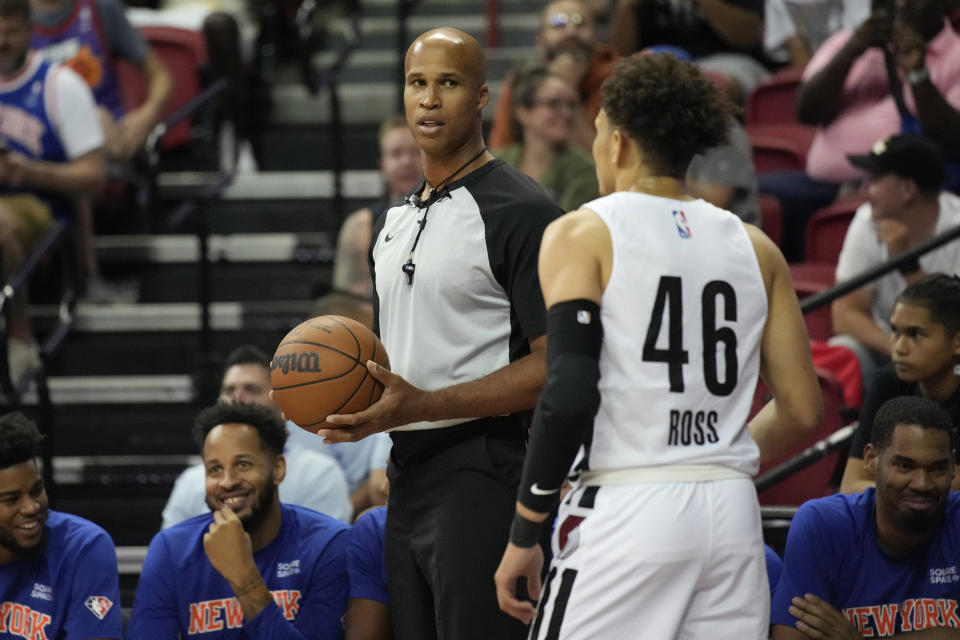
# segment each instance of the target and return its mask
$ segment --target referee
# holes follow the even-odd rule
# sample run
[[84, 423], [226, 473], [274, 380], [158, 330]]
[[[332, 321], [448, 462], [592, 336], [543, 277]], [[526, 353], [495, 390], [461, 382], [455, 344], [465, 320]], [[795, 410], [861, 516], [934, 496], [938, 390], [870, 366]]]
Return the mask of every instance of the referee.
[[393, 373], [369, 363], [370, 371], [386, 385], [380, 401], [361, 413], [327, 418], [335, 427], [318, 433], [334, 441], [353, 441], [390, 428], [393, 446], [388, 474], [391, 483], [386, 530], [386, 557], [394, 635], [399, 640], [525, 639], [527, 626], [499, 611], [491, 578], [507, 539], [524, 457], [528, 419], [545, 379], [545, 309], [537, 274], [537, 257], [543, 229], [562, 212], [531, 179], [489, 154], [481, 134], [481, 111], [489, 99], [483, 50], [473, 37], [451, 27], [428, 31], [416, 39], [406, 54], [404, 99], [407, 121], [422, 153], [425, 178], [400, 205], [389, 209], [374, 222], [371, 252], [376, 328], [390, 355]]

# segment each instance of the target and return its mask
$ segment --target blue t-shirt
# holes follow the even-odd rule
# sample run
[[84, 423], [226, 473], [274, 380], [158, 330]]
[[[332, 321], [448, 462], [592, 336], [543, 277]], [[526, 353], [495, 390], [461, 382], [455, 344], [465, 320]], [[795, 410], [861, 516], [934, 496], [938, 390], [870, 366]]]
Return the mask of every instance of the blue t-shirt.
[[347, 566], [350, 584], [349, 597], [375, 600], [389, 605], [385, 559], [385, 539], [386, 507], [380, 507], [369, 511], [356, 521], [350, 533], [347, 546]]
[[781, 559], [773, 549], [767, 545], [764, 545], [765, 549], [765, 559], [771, 598], [773, 597], [780, 576], [782, 572], [783, 565]]
[[349, 526], [333, 518], [295, 505], [283, 505], [281, 530], [274, 540], [254, 554], [254, 560], [275, 601], [250, 621], [244, 621], [242, 610], [229, 584], [211, 564], [203, 547], [203, 537], [213, 519], [211, 513], [195, 517], [156, 534], [149, 547], [140, 577], [127, 637], [136, 640], [190, 638], [221, 638], [286, 640], [311, 638], [318, 640], [343, 638], [341, 619], [346, 609], [348, 586], [345, 553]]
[[0, 639], [15, 638], [37, 640], [68, 638], [86, 639], [93, 638], [123, 638], [116, 551], [112, 540], [102, 528], [77, 516], [50, 510], [46, 524], [47, 536], [45, 548], [13, 562], [0, 565]]
[[800, 507], [790, 526], [784, 558], [784, 567], [771, 606], [771, 623], [794, 627], [796, 619], [788, 613], [791, 598], [809, 593], [819, 596], [839, 610], [856, 626], [864, 637], [881, 637], [933, 627], [960, 627], [960, 493], [951, 493], [948, 499], [944, 525], [932, 540], [908, 556], [893, 558], [880, 549], [875, 530], [875, 489], [870, 488], [861, 494], [835, 495], [809, 501]]

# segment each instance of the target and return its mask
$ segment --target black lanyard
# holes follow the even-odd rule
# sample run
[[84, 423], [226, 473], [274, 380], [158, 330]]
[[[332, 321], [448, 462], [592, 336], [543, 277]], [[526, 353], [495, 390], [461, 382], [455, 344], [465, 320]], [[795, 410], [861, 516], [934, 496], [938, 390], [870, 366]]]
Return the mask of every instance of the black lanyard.
[[[423, 215], [417, 222], [419, 229], [417, 233], [413, 244], [409, 252], [407, 262], [402, 265], [401, 270], [407, 276], [408, 284], [412, 286], [416, 267], [414, 260], [414, 253], [426, 224], [430, 206], [435, 202], [439, 200], [447, 194], [444, 188], [447, 183], [464, 169], [480, 157], [487, 151], [487, 147], [483, 147], [480, 152], [465, 163], [446, 178], [436, 185], [432, 185], [428, 180], [424, 181], [431, 186], [427, 199], [424, 205], [425, 209]], [[416, 206], [421, 207], [420, 199], [416, 199]]]

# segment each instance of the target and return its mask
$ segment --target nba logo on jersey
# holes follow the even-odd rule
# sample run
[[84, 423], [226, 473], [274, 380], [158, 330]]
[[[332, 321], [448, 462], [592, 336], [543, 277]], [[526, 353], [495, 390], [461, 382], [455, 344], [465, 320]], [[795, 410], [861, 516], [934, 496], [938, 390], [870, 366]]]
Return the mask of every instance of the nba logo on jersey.
[[85, 600], [85, 605], [98, 619], [103, 620], [108, 611], [112, 608], [113, 603], [110, 599], [104, 596], [90, 596]]
[[677, 228], [678, 234], [681, 238], [686, 239], [691, 237], [691, 232], [684, 213], [678, 210], [674, 210], [673, 213], [674, 220]]

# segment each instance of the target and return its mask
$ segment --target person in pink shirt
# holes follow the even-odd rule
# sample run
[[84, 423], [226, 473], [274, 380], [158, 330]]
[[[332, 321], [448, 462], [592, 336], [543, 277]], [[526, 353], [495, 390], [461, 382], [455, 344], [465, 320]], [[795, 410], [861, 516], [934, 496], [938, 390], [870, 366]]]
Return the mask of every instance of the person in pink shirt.
[[[845, 160], [848, 154], [865, 154], [876, 140], [898, 132], [921, 133], [941, 144], [947, 152], [960, 149], [960, 39], [945, 17], [944, 0], [891, 0], [892, 12], [880, 7], [857, 29], [841, 29], [819, 48], [806, 67], [797, 96], [797, 116], [803, 122], [819, 126], [807, 159], [806, 172], [778, 172], [760, 177], [760, 191], [777, 196], [784, 205], [785, 241], [794, 245], [802, 244], [806, 221], [815, 210], [832, 202], [842, 182], [858, 180], [857, 171]], [[796, 247], [787, 256], [796, 260], [803, 257]]]

